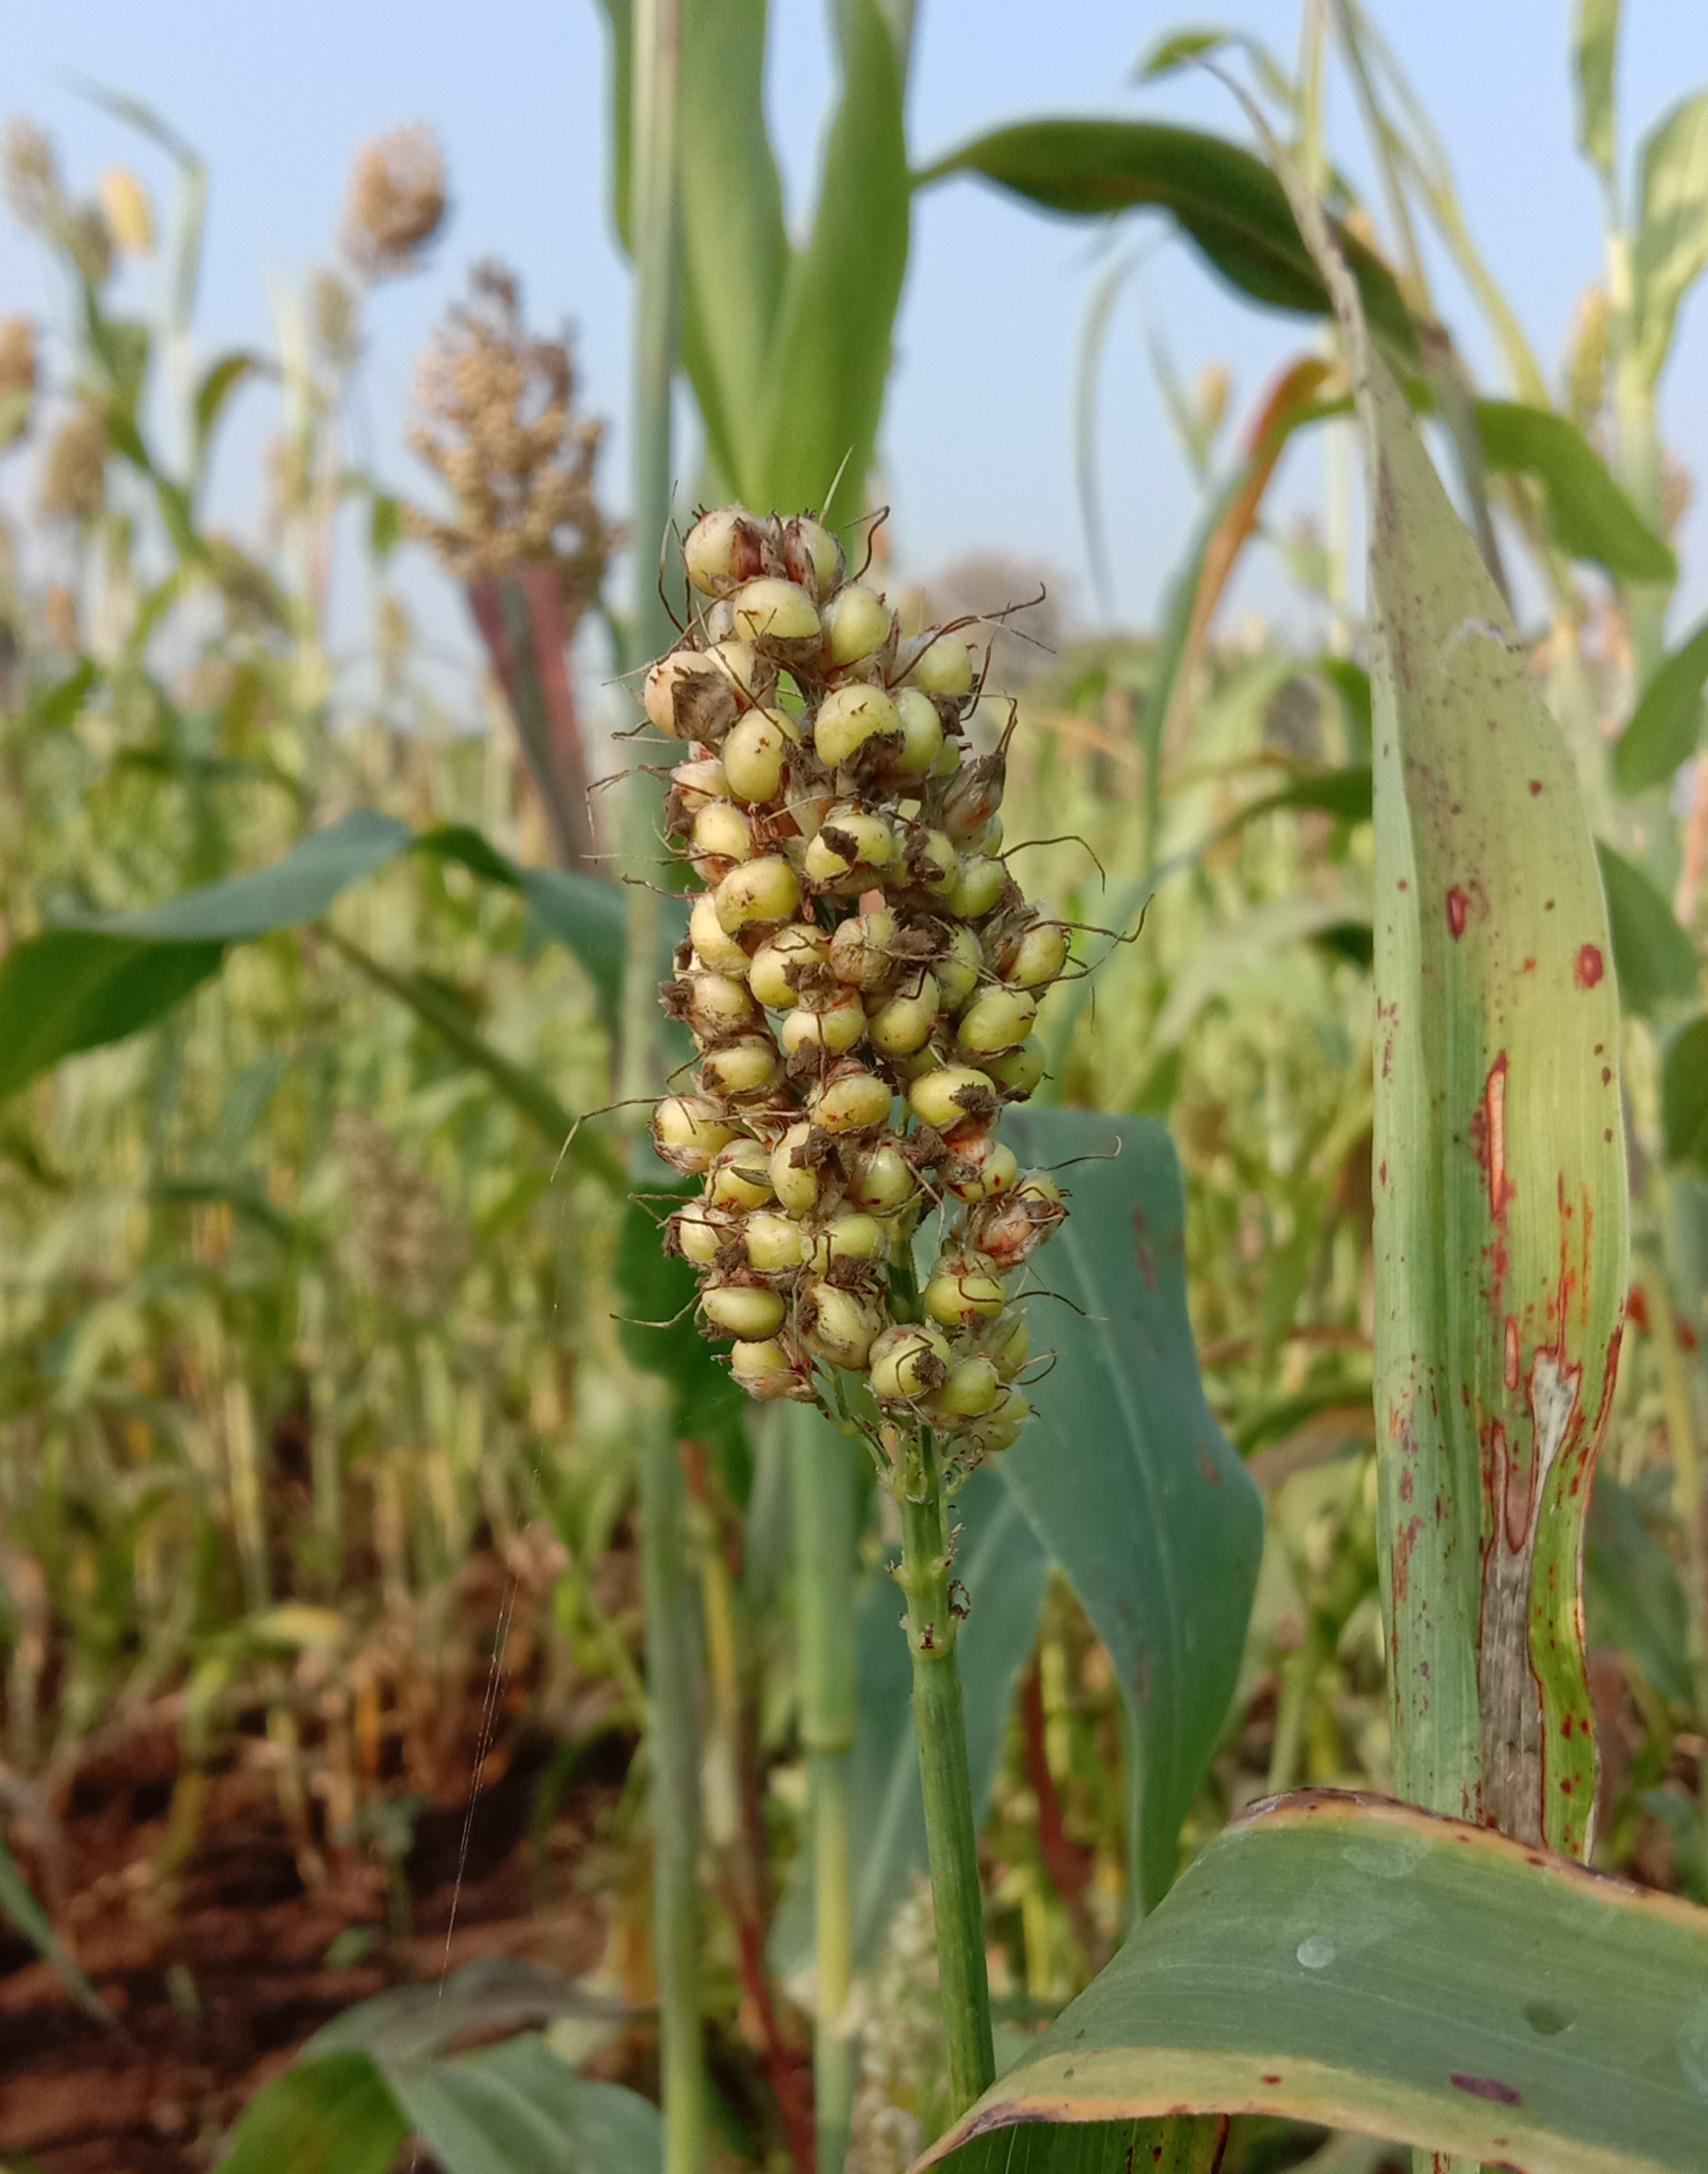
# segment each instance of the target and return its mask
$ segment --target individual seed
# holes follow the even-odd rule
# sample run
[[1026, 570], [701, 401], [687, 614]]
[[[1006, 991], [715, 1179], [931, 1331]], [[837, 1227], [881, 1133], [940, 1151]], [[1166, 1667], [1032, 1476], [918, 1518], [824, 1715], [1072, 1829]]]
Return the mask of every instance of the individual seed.
[[698, 1073], [702, 1086], [713, 1093], [738, 1100], [769, 1092], [783, 1076], [779, 1053], [769, 1037], [744, 1037], [713, 1049], [705, 1055]]
[[975, 1256], [944, 1256], [921, 1296], [929, 1315], [944, 1327], [959, 1329], [1000, 1314], [1007, 1300], [1002, 1282], [991, 1271], [990, 1264]]
[[952, 1350], [945, 1338], [935, 1329], [914, 1324], [897, 1324], [883, 1331], [873, 1343], [868, 1359], [872, 1394], [882, 1402], [910, 1401], [928, 1395], [948, 1380]]
[[806, 851], [804, 865], [807, 875], [820, 885], [843, 881], [858, 871], [864, 873], [886, 868], [894, 859], [895, 835], [884, 815], [844, 805], [832, 808]]
[[941, 715], [928, 694], [916, 687], [904, 687], [895, 698], [894, 705], [901, 729], [900, 749], [887, 757], [887, 767], [894, 775], [902, 779], [923, 779], [930, 776], [944, 746], [944, 736]]
[[965, 1124], [993, 1114], [995, 1105], [990, 1079], [984, 1071], [964, 1066], [944, 1066], [924, 1074], [912, 1083], [908, 1097], [910, 1106], [920, 1120], [946, 1135]]
[[888, 1121], [893, 1097], [887, 1083], [865, 1069], [855, 1069], [831, 1079], [815, 1091], [809, 1105], [814, 1123], [834, 1135], [872, 1129]]
[[927, 693], [959, 698], [970, 692], [973, 684], [973, 661], [966, 644], [957, 635], [944, 632], [931, 641], [914, 662], [907, 676], [909, 682]]
[[1002, 1054], [1018, 1048], [1030, 1032], [1036, 1011], [1035, 1000], [1023, 991], [999, 988], [988, 989], [977, 995], [961, 1015], [955, 1030], [959, 1046], [975, 1057]]
[[789, 1397], [804, 1399], [811, 1397], [810, 1374], [796, 1364], [780, 1341], [770, 1338], [758, 1341], [738, 1340], [733, 1344], [730, 1356], [731, 1377], [749, 1395], [763, 1401]]
[[742, 929], [786, 921], [792, 917], [800, 906], [800, 894], [795, 873], [784, 858], [771, 854], [735, 867], [720, 881], [715, 893], [717, 917], [725, 931], [733, 935]]
[[842, 547], [835, 534], [818, 521], [806, 515], [792, 518], [784, 526], [783, 543], [785, 562], [789, 577], [821, 601], [836, 590], [843, 578], [844, 562]]
[[679, 977], [677, 987], [686, 992], [685, 1021], [698, 1039], [715, 1039], [725, 1036], [756, 1017], [757, 1009], [747, 983], [737, 977], [708, 969]]
[[770, 802], [777, 796], [782, 784], [789, 750], [800, 737], [792, 721], [780, 709], [752, 710], [732, 727], [722, 743], [722, 763], [729, 790], [739, 801], [756, 805]]
[[698, 1267], [707, 1268], [713, 1266], [727, 1234], [709, 1211], [704, 1200], [691, 1200], [669, 1220], [669, 1228], [675, 1251]]
[[822, 699], [813, 722], [814, 746], [821, 760], [831, 769], [850, 761], [873, 738], [900, 738], [901, 728], [896, 705], [882, 688], [855, 682], [832, 689]]
[[1001, 1388], [996, 1369], [988, 1358], [974, 1356], [954, 1362], [944, 1383], [929, 1398], [931, 1411], [948, 1418], [968, 1419], [980, 1417], [989, 1412], [997, 1401]]
[[994, 909], [1000, 900], [1009, 879], [1002, 861], [975, 853], [962, 857], [948, 901], [951, 909], [960, 920], [976, 920]]
[[951, 936], [944, 954], [933, 960], [933, 970], [945, 1009], [956, 1013], [964, 1006], [979, 982], [983, 970], [983, 955], [976, 936], [970, 930], [957, 927]]
[[868, 1031], [873, 1046], [887, 1056], [905, 1056], [923, 1048], [937, 1025], [940, 1008], [939, 992], [934, 976], [922, 970], [901, 991], [887, 1000], [872, 1017]]
[[1060, 978], [1066, 966], [1069, 946], [1068, 931], [1061, 923], [1052, 920], [1035, 920], [1016, 940], [1004, 947], [1004, 956], [998, 969], [1002, 978], [1011, 986], [1031, 990], [1046, 988]]
[[887, 1250], [887, 1237], [879, 1222], [870, 1214], [849, 1214], [838, 1215], [810, 1241], [810, 1265], [820, 1274], [827, 1273], [836, 1262], [872, 1263], [883, 1260]]
[[739, 977], [746, 976], [750, 967], [747, 954], [718, 919], [714, 893], [707, 892], [696, 896], [690, 912], [689, 935], [694, 955], [706, 967]]
[[680, 763], [670, 773], [670, 794], [684, 814], [691, 819], [709, 803], [729, 799], [730, 786], [723, 763], [716, 757]]
[[750, 641], [729, 637], [713, 642], [706, 654], [709, 662], [713, 663], [742, 696], [756, 704], [766, 700], [774, 688], [778, 676], [775, 663], [761, 655]]
[[802, 1004], [786, 1014], [778, 1034], [784, 1048], [790, 1055], [804, 1048], [821, 1048], [835, 1055], [843, 1055], [856, 1048], [867, 1033], [868, 1024], [862, 1002], [856, 991], [841, 991], [821, 1011]]
[[807, 1343], [814, 1352], [829, 1363], [850, 1371], [864, 1366], [881, 1325], [875, 1306], [829, 1282], [812, 1284], [800, 1308]]
[[716, 1104], [702, 1097], [673, 1096], [662, 1100], [653, 1116], [652, 1133], [657, 1152], [669, 1165], [685, 1174], [704, 1174], [716, 1155], [735, 1135], [736, 1128], [727, 1121]]
[[848, 583], [836, 592], [823, 610], [823, 623], [832, 663], [845, 667], [875, 655], [885, 648], [890, 638], [894, 622], [890, 609], [879, 594], [861, 583]]
[[735, 692], [723, 674], [709, 663], [704, 653], [685, 649], [672, 652], [649, 670], [643, 685], [642, 702], [650, 723], [669, 737], [714, 744], [734, 721], [739, 709]]
[[942, 831], [919, 823], [909, 830], [905, 862], [910, 880], [935, 902], [945, 903], [951, 901], [960, 873], [960, 859], [952, 844]]
[[729, 801], [711, 801], [699, 809], [693, 824], [691, 858], [698, 869], [702, 863], [714, 864], [720, 871], [727, 865], [748, 861], [753, 857], [754, 844], [751, 827], [747, 816]]
[[704, 512], [690, 530], [683, 546], [684, 567], [691, 585], [710, 597], [721, 597], [760, 571], [764, 562], [761, 525], [742, 507], [733, 506]]
[[749, 1265], [761, 1274], [785, 1273], [800, 1267], [807, 1256], [807, 1236], [800, 1224], [787, 1215], [771, 1211], [761, 1211], [749, 1214], [742, 1229]]
[[1024, 1100], [1032, 1094], [1046, 1075], [1046, 1061], [1043, 1047], [1034, 1034], [1011, 1052], [990, 1060], [985, 1069], [1007, 1099]]
[[706, 1200], [722, 1210], [743, 1213], [765, 1206], [772, 1197], [768, 1158], [762, 1145], [751, 1140], [740, 1137], [721, 1149], [713, 1163], [707, 1178]]
[[856, 1207], [881, 1214], [893, 1214], [912, 1199], [918, 1184], [912, 1167], [897, 1147], [885, 1141], [856, 1156], [847, 1191], [847, 1199]]
[[787, 1309], [782, 1294], [755, 1285], [713, 1284], [702, 1291], [698, 1303], [706, 1320], [726, 1334], [747, 1341], [770, 1338], [782, 1324]]
[[815, 971], [829, 967], [832, 941], [815, 927], [793, 923], [783, 928], [754, 955], [749, 971], [752, 990], [761, 1003], [774, 1010], [791, 1011], [800, 1000], [800, 982], [812, 978]]
[[798, 1163], [795, 1156], [807, 1155], [812, 1138], [813, 1127], [804, 1121], [790, 1127], [771, 1154], [768, 1170], [778, 1202], [792, 1215], [807, 1215], [817, 1207], [823, 1186], [822, 1169], [815, 1163], [804, 1160]]
[[979, 1204], [1005, 1195], [1016, 1184], [1018, 1173], [1017, 1159], [1011, 1149], [987, 1133], [966, 1152], [955, 1154], [940, 1173], [946, 1187], [958, 1199], [966, 1204]]
[[816, 649], [821, 635], [817, 609], [806, 590], [794, 583], [774, 577], [763, 577], [746, 583], [733, 598], [733, 632], [736, 636], [759, 645], [772, 645], [787, 654], [809, 645]]
[[895, 915], [887, 909], [876, 909], [851, 917], [839, 924], [830, 938], [829, 956], [830, 967], [838, 981], [862, 992], [874, 989], [887, 976], [893, 965], [899, 925]]

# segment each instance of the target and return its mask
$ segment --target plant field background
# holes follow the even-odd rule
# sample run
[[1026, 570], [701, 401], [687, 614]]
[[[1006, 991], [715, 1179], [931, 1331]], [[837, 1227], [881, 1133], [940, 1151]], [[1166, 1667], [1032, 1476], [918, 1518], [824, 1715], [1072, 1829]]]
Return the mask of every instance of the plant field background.
[[[158, 1023], [56, 1063], [39, 1060], [8, 989], [0, 1044], [0, 2164], [48, 2174], [207, 2167], [242, 2107], [313, 2032], [354, 2002], [507, 1957], [564, 1971], [609, 2007], [558, 2020], [550, 2041], [585, 2074], [656, 2091], [640, 1578], [636, 1548], [636, 1317], [666, 1310], [648, 1282], [610, 1117], [619, 1092], [614, 992], [560, 938], [610, 872], [619, 837], [610, 779], [633, 759], [612, 659], [626, 609], [621, 477], [575, 379], [574, 347], [489, 272], [438, 351], [485, 357], [449, 406], [445, 366], [373, 460], [363, 359], [374, 313], [433, 250], [455, 251], [454, 195], [430, 134], [380, 137], [363, 152], [322, 266], [276, 293], [270, 352], [205, 347], [190, 298], [199, 191], [192, 148], [133, 111], [174, 186], [151, 198], [129, 170], [72, 171], [19, 116], [5, 139], [9, 215], [51, 267], [62, 303], [0, 322], [0, 982], [40, 937], [271, 867], [342, 819], [391, 817], [431, 850], [374, 853], [370, 870], [240, 941]], [[1076, 922], [1094, 973], [1049, 999], [1040, 1028], [1053, 1078], [1040, 1099], [1163, 1120], [1186, 1199], [1183, 1274], [1206, 1397], [1264, 1497], [1266, 1534], [1238, 1685], [1181, 1837], [1182, 1861], [1259, 1799], [1308, 1785], [1391, 1788], [1371, 1399], [1371, 837], [1356, 453], [1335, 423], [1302, 436], [1288, 488], [1311, 511], [1263, 498], [1265, 431], [1296, 423], [1328, 380], [1321, 328], [1306, 321], [1263, 384], [1236, 354], [1182, 383], [1158, 330], [1152, 383], [1203, 484], [1176, 583], [1148, 630], [1103, 621], [1085, 593], [1028, 605], [1040, 568], [1010, 535], [932, 567], [892, 525], [879, 565], [909, 621], [981, 614], [991, 644], [986, 715], [1017, 718], [1006, 801], [1027, 885]], [[1693, 756], [1708, 656], [1633, 753], [1629, 724], [1660, 657], [1685, 651], [1645, 552], [1685, 533], [1694, 478], [1657, 440], [1650, 481], [1624, 467], [1607, 295], [1592, 231], [1567, 351], [1536, 356], [1495, 295], [1479, 392], [1552, 407], [1624, 484], [1635, 543], [1601, 498], [1586, 535], [1526, 460], [1489, 460], [1501, 539], [1538, 681], [1576, 754], [1610, 875], [1626, 1077], [1636, 1262], [1623, 1362], [1588, 1528], [1588, 1627], [1603, 1768], [1593, 1862], [1708, 1903], [1708, 1562], [1697, 1442], [1703, 1417], [1707, 799]], [[799, 1882], [805, 1793], [784, 1429], [706, 1377], [684, 1422], [690, 1563], [701, 1627], [706, 1997], [719, 2166], [785, 2168], [798, 2138], [811, 2041], [801, 2000]], [[975, 1596], [967, 1668], [992, 1713], [993, 1776], [981, 1843], [999, 2056], [1010, 2057], [1110, 1960], [1131, 1902], [1118, 1661], [1062, 1570], [1020, 1560]], [[855, 2160], [864, 2174], [908, 2164], [943, 2126], [925, 1885], [911, 1833], [875, 1837]], [[1313, 2162], [1326, 2171], [1384, 2163], [1283, 2121], [1236, 2124], [1228, 2165], [1248, 2174]], [[503, 457], [543, 528], [482, 495], [459, 449], [498, 461], [467, 395], [524, 417], [535, 436]], [[242, 529], [210, 510], [208, 475], [230, 441], [263, 449]], [[889, 1620], [875, 1505], [865, 1541], [862, 1622]], [[1087, 261], [1087, 384], [1115, 258]], [[1225, 608], [1224, 581], [1256, 565], [1272, 611]], [[112, 299], [146, 258], [162, 305], [147, 317]], [[1353, 210], [1405, 275], [1379, 192]], [[1678, 185], [1708, 252], [1699, 149]]]

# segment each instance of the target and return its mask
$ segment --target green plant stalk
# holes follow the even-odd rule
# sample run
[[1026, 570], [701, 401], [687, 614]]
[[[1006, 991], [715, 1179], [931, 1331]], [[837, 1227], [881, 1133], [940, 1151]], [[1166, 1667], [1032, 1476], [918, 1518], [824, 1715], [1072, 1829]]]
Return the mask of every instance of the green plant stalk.
[[959, 1635], [950, 1574], [953, 1554], [940, 1467], [930, 1434], [923, 1431], [898, 1443], [895, 1492], [902, 1525], [903, 1558], [896, 1574], [906, 1598], [906, 1629], [913, 1666], [913, 1708], [920, 1759], [952, 2116], [958, 2118], [994, 2082], [995, 2069], [976, 1837], [956, 1646]]
[[[639, 1462], [655, 1841], [654, 1940], [659, 1992], [665, 2174], [698, 2174], [706, 2162], [706, 2085], [698, 1970], [699, 1774], [696, 1724], [691, 1580], [686, 1556], [685, 1490], [670, 1412], [661, 1387], [640, 1380]], [[671, 498], [671, 395], [677, 353], [681, 249], [677, 138], [680, 0], [636, 0], [633, 22], [634, 64], [631, 178], [634, 278], [633, 366], [635, 594], [631, 619], [631, 667], [669, 647], [674, 634], [656, 580], [657, 558], [669, 526]], [[624, 794], [625, 872], [630, 880], [618, 1092], [640, 1152], [641, 1104], [657, 1091], [655, 975], [660, 907], [654, 889], [660, 786], [638, 770]]]
[[698, 1869], [699, 1831], [691, 1573], [687, 1549], [683, 1484], [672, 1416], [661, 1388], [639, 1376], [635, 1388], [645, 1395], [639, 1418], [642, 1572], [654, 1818], [654, 1946], [660, 2006], [661, 2094], [665, 2131], [664, 2174], [698, 2174], [706, 2162], [706, 2088], [698, 1985], [699, 1906]]
[[858, 2042], [847, 2015], [852, 1984], [852, 1917], [848, 1772], [858, 1721], [853, 1570], [858, 1538], [858, 1454], [855, 1444], [812, 1406], [798, 1405], [789, 1414], [792, 1495], [793, 1504], [801, 1736], [809, 1760], [816, 1957], [814, 2065], [817, 2174], [842, 2174], [848, 2151], [858, 2066]]

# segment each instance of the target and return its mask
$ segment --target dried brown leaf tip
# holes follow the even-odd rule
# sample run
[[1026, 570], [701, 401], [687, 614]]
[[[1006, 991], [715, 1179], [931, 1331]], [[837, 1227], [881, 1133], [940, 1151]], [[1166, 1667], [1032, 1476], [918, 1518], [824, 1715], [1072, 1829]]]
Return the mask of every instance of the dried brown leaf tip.
[[371, 280], [413, 271], [423, 249], [439, 230], [446, 211], [446, 172], [443, 152], [431, 129], [416, 123], [393, 130], [365, 145], [356, 159], [340, 232], [340, 243], [350, 262]]
[[455, 308], [418, 366], [417, 400], [428, 420], [410, 431], [411, 446], [441, 475], [455, 504], [455, 515], [444, 520], [416, 511], [409, 515], [410, 530], [431, 542], [452, 574], [465, 580], [505, 573], [526, 562], [555, 564], [571, 624], [594, 598], [615, 540], [595, 496], [595, 470], [604, 425], [576, 412], [575, 372], [567, 340], [532, 337], [525, 330], [517, 282], [503, 266], [483, 263], [471, 275], [471, 300]]
[[[685, 747], [667, 796], [666, 825], [701, 882], [664, 1008], [691, 1031], [699, 1053], [693, 1079], [655, 1112], [655, 1148], [676, 1170], [704, 1178], [703, 1192], [671, 1218], [667, 1243], [700, 1273], [699, 1312], [707, 1336], [733, 1340], [733, 1374], [756, 1397], [816, 1400], [838, 1415], [877, 1412], [887, 1435], [929, 1427], [962, 1468], [1013, 1442], [1030, 1412], [1020, 1382], [1030, 1349], [1017, 1279], [1066, 1210], [1049, 1176], [1024, 1173], [996, 1131], [1003, 1105], [1028, 1096], [1044, 1073], [1033, 1022], [1039, 1002], [1068, 963], [1067, 927], [1023, 897], [1001, 859], [1004, 752], [970, 757], [965, 730], [978, 692], [973, 655], [952, 627], [907, 638], [871, 569], [850, 581], [838, 541], [811, 517], [765, 519], [727, 507], [701, 516], [683, 551], [697, 606], [681, 643], [647, 675], [643, 700], [652, 727]], [[912, 1249], [920, 1221], [944, 1210], [937, 1264], [917, 1286]]]

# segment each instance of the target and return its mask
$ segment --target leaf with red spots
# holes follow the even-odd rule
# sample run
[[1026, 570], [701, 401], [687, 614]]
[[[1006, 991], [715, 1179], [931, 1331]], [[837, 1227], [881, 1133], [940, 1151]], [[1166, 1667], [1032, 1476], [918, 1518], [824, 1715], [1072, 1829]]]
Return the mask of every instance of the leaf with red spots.
[[[1333, 296], [1353, 378], [1370, 481], [1377, 999], [1376, 1156], [1389, 1173], [1376, 1199], [1375, 1390], [1395, 1779], [1400, 1794], [1447, 1813], [1469, 1806], [1505, 1830], [1577, 1854], [1585, 1849], [1596, 1786], [1596, 1755], [1581, 1624], [1580, 1563], [1589, 1482], [1610, 1404], [1626, 1288], [1626, 1188], [1618, 1076], [1618, 1002], [1604, 888], [1568, 750], [1536, 685], [1507, 607], [1434, 468], [1407, 399], [1370, 340], [1358, 298], [1318, 206], [1277, 154], [1293, 208]], [[1441, 1511], [1415, 1533], [1402, 1482]], [[1610, 862], [1609, 894], [1631, 892]]]
[[1230, 2114], [1283, 2117], [1482, 2163], [1566, 2174], [1699, 2174], [1708, 2118], [1708, 1911], [1622, 1883], [1482, 1829], [1381, 1801], [1308, 1792], [1260, 1808], [1219, 1837], [1101, 1975], [920, 2164], [952, 2174], [1111, 2174], [1210, 2164], [1220, 2120]]

